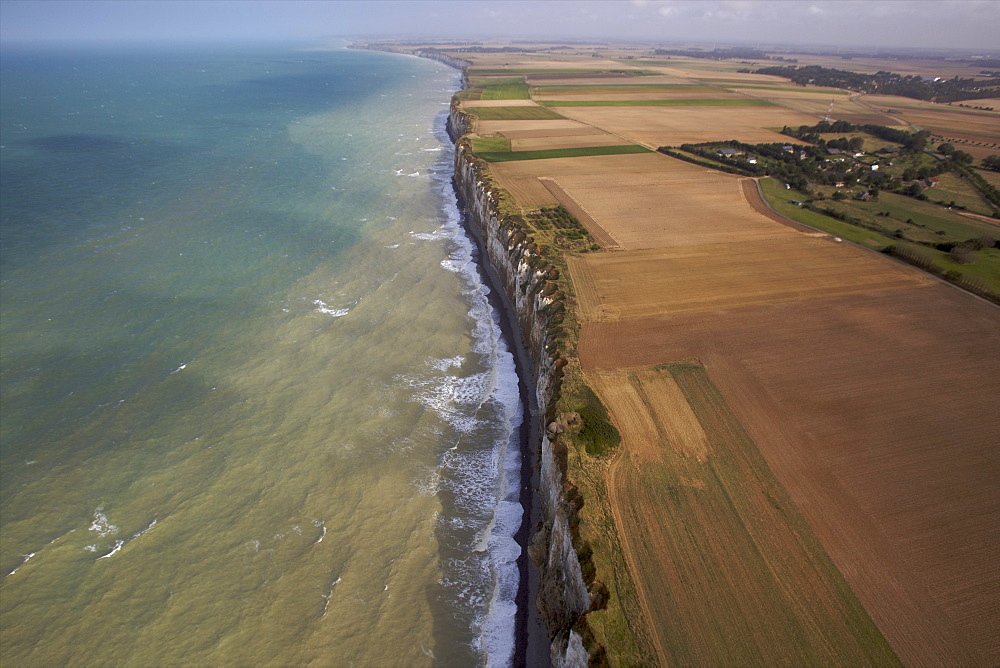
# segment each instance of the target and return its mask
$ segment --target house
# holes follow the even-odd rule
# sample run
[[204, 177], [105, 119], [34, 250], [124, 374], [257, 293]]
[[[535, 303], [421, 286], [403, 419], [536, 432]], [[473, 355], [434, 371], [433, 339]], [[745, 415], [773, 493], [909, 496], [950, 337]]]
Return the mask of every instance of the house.
[[868, 201], [872, 199], [871, 193], [867, 192], [862, 192], [857, 195], [855, 199], [862, 201]]
[[843, 153], [844, 152], [840, 149], [833, 148], [829, 148], [825, 151], [830, 155], [839, 155]]
[[877, 171], [879, 170], [879, 166], [878, 164], [874, 164], [872, 165], [871, 166], [871, 171]]
[[846, 185], [844, 181], [839, 181], [835, 182], [835, 187], [840, 188], [845, 187], [845, 185]]
[[791, 145], [785, 145], [781, 147], [784, 151], [792, 153], [794, 152], [794, 147]]
[[802, 206], [802, 202], [797, 200], [790, 200], [790, 203], [797, 206]]
[[756, 165], [758, 161], [757, 162], [757, 158], [753, 157], [751, 157], [747, 160], [749, 164], [751, 164]]
[[739, 154], [740, 152], [735, 149], [722, 149], [718, 151], [718, 155], [725, 157], [731, 157]]

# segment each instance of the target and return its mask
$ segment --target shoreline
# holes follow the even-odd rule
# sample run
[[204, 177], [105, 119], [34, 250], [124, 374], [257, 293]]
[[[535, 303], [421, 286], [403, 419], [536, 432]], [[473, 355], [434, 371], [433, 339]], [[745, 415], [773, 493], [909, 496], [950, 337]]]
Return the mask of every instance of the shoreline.
[[521, 456], [519, 500], [523, 509], [522, 522], [513, 537], [521, 549], [517, 561], [520, 577], [516, 599], [515, 646], [512, 666], [546, 667], [550, 664], [548, 635], [535, 604], [540, 587], [540, 572], [527, 554], [532, 528], [542, 521], [540, 505], [534, 493], [540, 482], [538, 461], [540, 454], [535, 446], [541, 442], [541, 419], [535, 394], [532, 390], [534, 379], [528, 350], [523, 340], [515, 311], [502, 289], [502, 282], [482, 248], [482, 241], [473, 226], [469, 225], [465, 205], [458, 188], [454, 188], [454, 173], [452, 185], [458, 202], [461, 215], [460, 224], [472, 241], [475, 250], [473, 258], [481, 279], [489, 289], [488, 302], [497, 310], [501, 331], [514, 358], [520, 397], [524, 410], [524, 415], [517, 435]]
[[[477, 230], [469, 222], [467, 205], [456, 182], [455, 161], [451, 158], [449, 184], [458, 204], [459, 224], [472, 242], [472, 258], [481, 281], [490, 289], [486, 299], [496, 311], [502, 334], [514, 359], [519, 395], [523, 410], [523, 418], [515, 436], [521, 457], [519, 488], [519, 502], [523, 510], [521, 524], [512, 537], [521, 549], [516, 561], [519, 575], [518, 591], [514, 601], [516, 605], [513, 653], [510, 665], [518, 667], [546, 668], [550, 665], [549, 636], [536, 604], [541, 584], [541, 573], [529, 556], [528, 550], [533, 528], [542, 522], [541, 506], [534, 492], [540, 485], [540, 453], [542, 422], [534, 389], [535, 381], [530, 354], [523, 337], [515, 308], [509, 301], [500, 278], [490, 261]], [[465, 80], [464, 68], [457, 59], [444, 59], [435, 54], [420, 54], [416, 56], [438, 61], [460, 71], [459, 91]], [[454, 151], [458, 138], [451, 136], [446, 113], [444, 132]]]

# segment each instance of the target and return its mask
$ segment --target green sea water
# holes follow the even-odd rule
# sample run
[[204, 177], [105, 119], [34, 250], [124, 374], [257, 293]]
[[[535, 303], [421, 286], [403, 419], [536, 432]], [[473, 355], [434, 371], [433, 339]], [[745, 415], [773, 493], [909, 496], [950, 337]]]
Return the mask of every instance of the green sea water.
[[505, 665], [512, 650], [519, 465], [514, 433], [520, 417], [516, 375], [455, 209], [443, 115], [459, 75], [439, 62], [361, 51], [231, 46], [145, 49], [4, 51], [0, 76], [0, 308], [0, 660], [7, 665], [317, 664], [322, 665]]

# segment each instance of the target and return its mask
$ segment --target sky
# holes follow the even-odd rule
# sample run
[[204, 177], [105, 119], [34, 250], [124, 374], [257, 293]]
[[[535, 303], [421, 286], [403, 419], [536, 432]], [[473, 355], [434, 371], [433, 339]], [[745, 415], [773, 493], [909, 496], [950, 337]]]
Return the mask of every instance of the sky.
[[1000, 0], [404, 0], [0, 0], [0, 42], [57, 41], [147, 41], [224, 39], [317, 41], [326, 36], [407, 38], [632, 40], [644, 42], [726, 44], [789, 44], [902, 47], [957, 48], [1000, 51]]

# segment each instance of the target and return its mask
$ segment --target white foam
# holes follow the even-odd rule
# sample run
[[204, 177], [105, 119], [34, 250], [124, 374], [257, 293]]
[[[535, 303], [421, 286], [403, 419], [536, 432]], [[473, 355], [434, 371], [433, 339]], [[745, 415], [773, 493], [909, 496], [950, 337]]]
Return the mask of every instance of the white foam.
[[123, 539], [117, 539], [112, 550], [106, 554], [102, 556], [97, 558], [96, 560], [100, 560], [108, 558], [112, 556], [121, 550], [125, 542]]
[[[442, 456], [442, 484], [455, 494], [455, 506], [463, 511], [463, 516], [441, 517], [444, 526], [457, 531], [476, 529], [471, 545], [464, 545], [466, 557], [450, 560], [445, 571], [453, 574], [441, 581], [475, 615], [473, 626], [480, 632], [476, 648], [484, 654], [487, 666], [510, 665], [515, 647], [516, 598], [520, 574], [516, 563], [522, 551], [514, 537], [521, 524], [524, 510], [520, 504], [521, 461], [519, 431], [523, 416], [515, 364], [500, 329], [499, 318], [489, 301], [490, 290], [481, 280], [474, 261], [475, 246], [460, 225], [461, 219], [451, 180], [450, 160], [454, 150], [447, 142], [442, 116], [436, 131], [443, 147], [441, 167], [431, 172], [444, 200], [444, 223], [430, 235], [410, 234], [418, 239], [446, 239], [453, 247], [440, 266], [463, 277], [472, 327], [474, 359], [435, 360], [428, 365], [440, 373], [436, 384], [418, 384], [420, 401], [446, 419], [461, 435], [483, 427], [484, 433], [493, 434], [491, 443], [459, 440]], [[460, 370], [472, 364], [467, 374]]]
[[410, 235], [415, 239], [428, 241], [432, 241], [451, 238], [451, 233], [442, 226], [431, 232], [415, 232], [411, 231]]
[[93, 519], [91, 524], [89, 530], [97, 533], [101, 537], [118, 534], [119, 529], [118, 527], [110, 523], [107, 517], [104, 513], [104, 507], [98, 507], [94, 512]]
[[332, 308], [320, 299], [315, 299], [312, 303], [318, 307], [314, 311], [328, 315], [337, 318], [347, 315], [350, 311], [350, 307], [337, 309], [338, 308]]
[[32, 552], [21, 556], [23, 557], [23, 561], [9, 573], [8, 572], [8, 577], [15, 574], [22, 567], [33, 557], [34, 557], [36, 553]]

